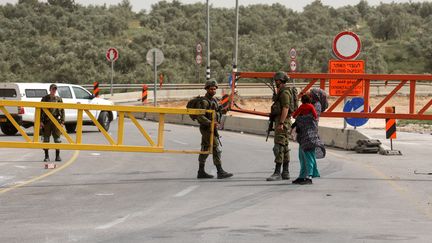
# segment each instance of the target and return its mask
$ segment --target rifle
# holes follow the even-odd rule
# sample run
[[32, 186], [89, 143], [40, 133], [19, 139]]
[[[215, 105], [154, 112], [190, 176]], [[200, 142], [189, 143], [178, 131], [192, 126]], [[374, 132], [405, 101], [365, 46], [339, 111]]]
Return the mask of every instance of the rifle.
[[275, 131], [274, 130], [273, 126], [274, 127], [275, 116], [274, 116], [270, 114], [269, 119], [269, 123], [267, 131], [266, 142], [267, 142], [271, 131]]
[[[266, 142], [268, 141], [268, 137], [270, 136], [270, 132], [275, 130], [273, 128], [276, 116], [272, 113], [274, 112], [270, 112], [269, 119], [269, 125], [267, 129], [267, 133]], [[272, 81], [272, 85], [268, 85], [270, 89], [271, 89], [273, 90], [273, 94], [272, 99], [274, 103], [277, 99], [276, 87], [275, 89], [274, 85], [273, 82]], [[271, 110], [273, 111], [273, 109]], [[273, 105], [272, 106], [273, 108]]]

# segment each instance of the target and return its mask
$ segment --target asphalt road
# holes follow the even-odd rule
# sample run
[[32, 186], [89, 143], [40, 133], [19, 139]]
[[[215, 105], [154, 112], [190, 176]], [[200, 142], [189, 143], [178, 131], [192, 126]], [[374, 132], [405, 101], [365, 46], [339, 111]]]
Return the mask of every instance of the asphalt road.
[[[272, 142], [265, 142], [265, 137], [222, 131], [224, 169], [235, 174], [233, 178], [222, 180], [195, 180], [198, 165], [197, 155], [126, 153], [90, 151], [62, 151], [63, 162], [54, 170], [43, 170], [43, 153], [39, 150], [0, 149], [0, 242], [249, 242], [432, 242], [432, 175], [414, 174], [414, 169], [418, 172], [432, 172], [431, 155], [432, 136], [399, 133], [395, 146], [403, 152], [404, 156], [385, 156], [374, 154], [357, 154], [351, 151], [328, 149], [327, 158], [317, 161], [322, 178], [314, 179], [314, 185], [294, 185], [289, 181], [266, 182], [265, 178], [273, 172]], [[196, 127], [166, 125], [166, 147], [180, 149], [199, 149], [199, 132]], [[131, 144], [145, 144], [131, 122], [126, 122], [127, 132], [125, 142]], [[85, 142], [106, 143], [102, 135], [93, 127], [85, 127]], [[294, 180], [299, 170], [297, 154], [298, 144], [292, 143], [291, 175]], [[155, 123], [142, 122], [153, 137], [157, 132]], [[20, 136], [8, 137], [1, 135], [0, 140], [21, 140]], [[208, 160], [207, 171], [216, 174], [214, 166]], [[116, 124], [113, 124], [111, 133], [116, 134]]]

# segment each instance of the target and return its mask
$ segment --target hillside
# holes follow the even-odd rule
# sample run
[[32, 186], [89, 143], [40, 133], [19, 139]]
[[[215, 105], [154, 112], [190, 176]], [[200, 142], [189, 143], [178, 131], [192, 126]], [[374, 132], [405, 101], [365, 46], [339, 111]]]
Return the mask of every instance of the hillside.
[[[204, 3], [184, 4], [178, 1], [162, 1], [155, 5], [150, 12], [133, 13], [130, 2], [126, 0], [116, 6], [82, 6], [71, 0], [50, 0], [46, 3], [35, 0], [19, 0], [16, 5], [9, 4], [0, 6], [0, 82], [48, 82], [91, 83], [95, 81], [109, 83], [111, 67], [104, 57], [108, 47], [116, 47], [121, 54], [115, 66], [115, 83], [134, 83], [151, 82], [153, 75], [151, 68], [146, 61], [146, 52], [152, 48], [159, 48], [164, 52], [165, 60], [159, 68], [168, 83], [200, 82], [205, 78], [206, 56], [201, 66], [195, 65], [195, 45], [199, 42], [206, 44], [206, 7]], [[356, 5], [336, 9], [315, 1], [304, 8], [304, 12], [295, 12], [279, 4], [267, 5], [262, 4], [240, 7], [239, 51], [238, 65], [240, 71], [272, 71], [289, 69], [288, 50], [293, 47], [298, 50], [299, 72], [326, 72], [328, 60], [332, 58], [331, 43], [334, 36], [342, 30], [354, 31], [361, 37], [363, 48], [359, 59], [366, 60], [367, 73], [432, 73], [432, 2], [421, 3], [387, 4], [371, 7], [365, 0]], [[211, 8], [211, 74], [221, 82], [227, 82], [227, 74], [231, 71], [234, 47], [235, 9]]]

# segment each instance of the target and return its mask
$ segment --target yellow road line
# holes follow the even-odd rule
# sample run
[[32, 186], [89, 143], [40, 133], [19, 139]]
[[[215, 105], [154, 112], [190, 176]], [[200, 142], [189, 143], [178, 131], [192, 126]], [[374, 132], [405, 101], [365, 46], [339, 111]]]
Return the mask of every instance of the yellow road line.
[[74, 163], [79, 154], [79, 152], [80, 151], [76, 150], [73, 155], [71, 159], [67, 162], [61, 166], [57, 168], [39, 176], [26, 181], [8, 188], [2, 189], [0, 191], [0, 195], [10, 191], [24, 186], [42, 179], [58, 172], [59, 172]]
[[[362, 162], [356, 159], [350, 159], [353, 161], [359, 162], [356, 164], [360, 164], [367, 169], [380, 178], [385, 180], [385, 182], [389, 185], [395, 190], [404, 198], [409, 202], [414, 205], [418, 212], [422, 213], [426, 215], [427, 215], [427, 217], [432, 219], [432, 211], [429, 207], [425, 207], [425, 206], [418, 203], [420, 200], [418, 197], [408, 190], [408, 188], [402, 186], [394, 179], [388, 176], [383, 172], [369, 164], [362, 163]], [[335, 157], [346, 159], [346, 157], [340, 155], [334, 152], [330, 151], [327, 150], [327, 153], [331, 154]]]

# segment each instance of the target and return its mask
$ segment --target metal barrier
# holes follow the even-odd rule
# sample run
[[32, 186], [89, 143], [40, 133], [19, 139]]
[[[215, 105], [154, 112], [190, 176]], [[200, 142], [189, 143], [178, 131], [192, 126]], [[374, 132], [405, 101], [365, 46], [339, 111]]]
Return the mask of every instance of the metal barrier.
[[[25, 142], [4, 141], [0, 141], [0, 148], [19, 148], [42, 149], [86, 150], [133, 152], [172, 153], [211, 154], [212, 150], [205, 151], [185, 150], [173, 150], [165, 149], [164, 144], [164, 127], [166, 114], [176, 114], [203, 115], [210, 112], [212, 116], [211, 133], [212, 138], [214, 133], [215, 113], [213, 110], [191, 109], [163, 108], [159, 108], [136, 106], [118, 106], [96, 105], [72, 104], [48, 102], [38, 102], [10, 101], [2, 100], [0, 103], [0, 109], [11, 123], [12, 123], [25, 140]], [[33, 139], [23, 130], [6, 108], [7, 107], [35, 107], [35, 113]], [[48, 108], [72, 109], [77, 110], [77, 122], [76, 135], [75, 140], [71, 137], [49, 111]], [[40, 142], [40, 119], [43, 111], [53, 123], [60, 131], [68, 143], [44, 143]], [[96, 144], [82, 144], [83, 133], [82, 129], [83, 125], [83, 113], [88, 115], [93, 122], [101, 132], [109, 144], [108, 145]], [[118, 132], [116, 142], [113, 138], [102, 126], [91, 112], [92, 110], [109, 111], [118, 111]], [[159, 113], [158, 137], [155, 142], [137, 120], [132, 113]], [[125, 117], [129, 118], [137, 128], [149, 144], [149, 146], [124, 145], [124, 125]], [[213, 144], [214, 139], [210, 139], [211, 149]]]
[[[416, 86], [420, 83], [424, 83], [431, 84], [432, 80], [432, 75], [395, 75], [373, 74], [345, 74], [289, 73], [290, 78], [297, 79], [310, 80], [308, 84], [299, 94], [299, 96], [308, 91], [313, 85], [319, 81], [320, 88], [325, 90], [328, 82], [332, 79], [357, 80], [332, 104], [330, 104], [329, 109], [321, 114], [322, 117], [333, 117], [370, 118], [382, 118], [405, 119], [428, 120], [432, 120], [432, 115], [425, 113], [432, 106], [432, 99], [422, 106], [421, 110], [416, 111]], [[372, 81], [377, 81], [383, 83], [390, 82], [396, 85], [394, 88], [377, 106], [370, 111], [366, 108], [364, 112], [357, 113], [353, 112], [334, 112], [335, 108], [340, 104], [357, 85], [363, 82], [364, 88], [364, 107], [369, 107], [370, 103], [370, 89]], [[385, 104], [405, 85], [409, 87], [410, 92], [408, 97], [409, 99], [409, 113], [390, 113], [380, 112]], [[236, 79], [245, 78], [259, 78], [268, 79], [273, 78], [274, 72], [238, 72], [233, 74]], [[233, 105], [234, 87], [232, 87], [231, 98], [231, 110], [246, 113], [267, 116], [269, 113], [240, 109]]]

